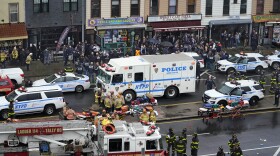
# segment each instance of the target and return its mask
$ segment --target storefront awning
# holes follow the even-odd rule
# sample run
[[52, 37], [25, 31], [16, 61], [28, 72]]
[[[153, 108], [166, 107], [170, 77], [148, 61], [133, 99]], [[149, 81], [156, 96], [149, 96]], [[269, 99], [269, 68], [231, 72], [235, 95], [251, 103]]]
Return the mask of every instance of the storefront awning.
[[184, 21], [168, 22], [153, 22], [149, 24], [152, 26], [155, 31], [180, 31], [192, 29], [204, 29], [204, 26], [201, 26], [201, 21], [199, 20], [195, 21]]
[[25, 23], [15, 23], [13, 24], [0, 24], [0, 41], [16, 40], [23, 39], [27, 39], [28, 37], [26, 29]]
[[215, 25], [222, 25], [237, 24], [248, 24], [252, 23], [252, 20], [250, 19], [230, 19], [226, 20], [215, 20], [209, 21], [209, 24], [210, 26]]
[[117, 25], [103, 26], [97, 26], [97, 30], [101, 30], [114, 29], [127, 29], [140, 28], [144, 28], [145, 29], [146, 28], [146, 24], [137, 24], [135, 25]]

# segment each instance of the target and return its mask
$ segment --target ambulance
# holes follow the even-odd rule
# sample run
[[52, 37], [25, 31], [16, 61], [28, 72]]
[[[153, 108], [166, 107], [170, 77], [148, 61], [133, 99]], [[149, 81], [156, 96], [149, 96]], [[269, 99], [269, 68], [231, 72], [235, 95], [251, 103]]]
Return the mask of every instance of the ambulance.
[[122, 92], [127, 103], [133, 100], [137, 97], [143, 96], [147, 93], [151, 93], [156, 97], [164, 96], [168, 98], [173, 98], [177, 97], [181, 93], [188, 93], [195, 92], [196, 68], [196, 60], [193, 58], [184, 54], [170, 54], [168, 55], [155, 55], [135, 56], [124, 58], [111, 59], [108, 64], [103, 65], [99, 67], [99, 73], [97, 77], [97, 89], [102, 89], [105, 93], [114, 92], [116, 95], [118, 92]]

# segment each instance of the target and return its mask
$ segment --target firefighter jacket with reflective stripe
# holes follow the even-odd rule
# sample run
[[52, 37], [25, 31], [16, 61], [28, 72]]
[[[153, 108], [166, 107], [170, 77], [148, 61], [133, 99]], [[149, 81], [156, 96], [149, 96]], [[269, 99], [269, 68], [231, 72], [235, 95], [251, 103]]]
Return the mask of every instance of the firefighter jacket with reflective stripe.
[[112, 102], [110, 98], [105, 98], [104, 103], [105, 107], [107, 108], [111, 108], [112, 106]]
[[232, 148], [236, 145], [239, 145], [241, 143], [237, 140], [239, 139], [230, 139], [228, 143], [228, 145], [231, 149]]
[[12, 59], [17, 59], [18, 57], [18, 51], [17, 50], [13, 50], [12, 53]]
[[140, 120], [144, 122], [149, 122], [149, 115], [146, 113], [142, 113], [140, 116]]
[[191, 149], [194, 150], [198, 150], [199, 149], [198, 145], [199, 147], [199, 142], [198, 138], [194, 137], [192, 140], [191, 145]]
[[5, 53], [6, 52], [1, 52], [0, 55], [1, 58], [0, 61], [3, 62], [6, 60], [7, 56]]
[[115, 108], [119, 108], [117, 109], [121, 108], [123, 104], [122, 99], [118, 98], [115, 100]]
[[176, 143], [176, 147], [175, 148], [177, 152], [182, 154], [186, 153], [186, 144], [181, 140]]
[[167, 135], [166, 138], [166, 142], [167, 144], [171, 144], [175, 143], [176, 139], [176, 136], [174, 135]]
[[26, 59], [26, 64], [30, 64], [32, 59], [30, 55], [28, 55]]

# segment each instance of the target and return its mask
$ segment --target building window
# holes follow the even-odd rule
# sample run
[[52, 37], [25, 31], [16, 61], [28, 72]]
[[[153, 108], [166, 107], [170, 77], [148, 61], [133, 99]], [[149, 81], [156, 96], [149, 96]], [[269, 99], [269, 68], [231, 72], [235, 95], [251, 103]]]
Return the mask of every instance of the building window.
[[97, 17], [101, 17], [101, 0], [91, 0], [91, 17], [93, 18]]
[[188, 0], [187, 3], [187, 10], [188, 8], [187, 13], [195, 13], [195, 2], [196, 4], [195, 0]]
[[63, 11], [67, 11], [65, 12], [70, 11], [77, 11], [78, 9], [78, 0], [63, 0]]
[[276, 13], [280, 13], [280, 0], [274, 0], [273, 3], [273, 12]]
[[238, 0], [234, 0], [234, 2], [232, 3], [237, 4], [238, 2]]
[[33, 12], [36, 13], [49, 12], [49, 0], [33, 0]]
[[111, 11], [111, 17], [120, 17], [120, 0], [112, 0]]
[[258, 14], [259, 15], [264, 13], [264, 0], [257, 0], [257, 7], [256, 14]]
[[158, 15], [158, 0], [150, 0], [150, 15]]
[[211, 16], [212, 14], [212, 0], [207, 0], [206, 3], [206, 16]]
[[176, 14], [177, 12], [177, 0], [169, 0], [169, 15], [172, 14]]
[[240, 14], [246, 14], [247, 12], [247, 0], [241, 0], [240, 10]]
[[10, 23], [14, 23], [19, 21], [18, 16], [18, 3], [10, 3], [9, 6], [9, 19]]
[[230, 0], [224, 0], [223, 9], [223, 13], [224, 17], [225, 15], [229, 15], [230, 5]]
[[131, 16], [139, 16], [140, 14], [140, 9], [139, 0], [131, 0]]

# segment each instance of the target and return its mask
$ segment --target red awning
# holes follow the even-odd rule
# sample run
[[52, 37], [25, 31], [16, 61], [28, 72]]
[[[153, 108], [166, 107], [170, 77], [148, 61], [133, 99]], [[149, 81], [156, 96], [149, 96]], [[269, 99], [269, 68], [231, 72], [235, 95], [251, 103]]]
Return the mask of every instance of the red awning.
[[0, 41], [11, 40], [23, 39], [27, 39], [28, 37], [26, 28], [25, 23], [9, 23], [7, 24], [0, 24]]
[[184, 21], [168, 22], [153, 22], [149, 24], [154, 28], [155, 31], [180, 31], [192, 29], [204, 29], [204, 26], [201, 26], [201, 22], [200, 20], [196, 20], [194, 21]]

